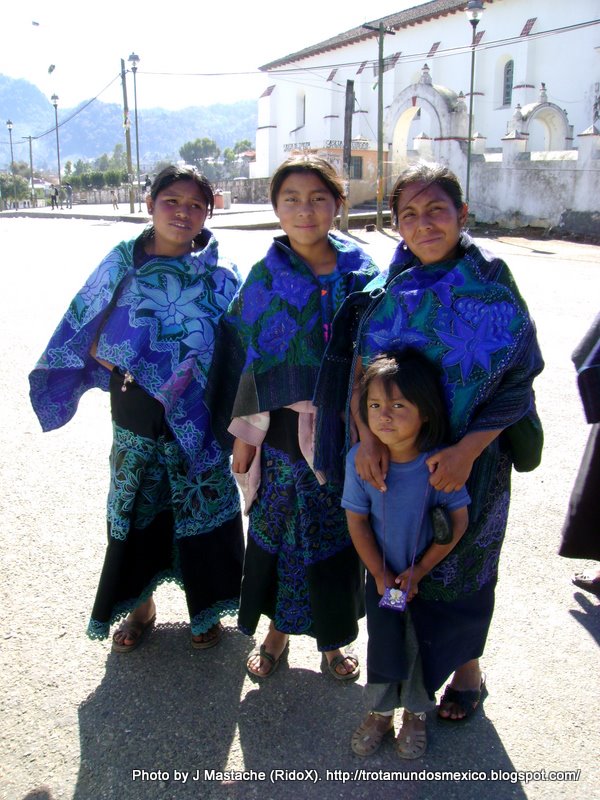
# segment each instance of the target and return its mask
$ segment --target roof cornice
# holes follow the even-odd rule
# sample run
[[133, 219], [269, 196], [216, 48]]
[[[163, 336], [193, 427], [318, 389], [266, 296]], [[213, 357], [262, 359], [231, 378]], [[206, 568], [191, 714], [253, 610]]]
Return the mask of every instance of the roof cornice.
[[[468, 0], [431, 0], [429, 2], [365, 23], [378, 28], [381, 23], [387, 28], [398, 30], [452, 14], [464, 11]], [[289, 65], [306, 58], [354, 44], [361, 41], [378, 36], [378, 31], [367, 30], [361, 25], [331, 38], [288, 55], [259, 67], [260, 71], [268, 71]], [[485, 0], [490, 5], [494, 0]]]

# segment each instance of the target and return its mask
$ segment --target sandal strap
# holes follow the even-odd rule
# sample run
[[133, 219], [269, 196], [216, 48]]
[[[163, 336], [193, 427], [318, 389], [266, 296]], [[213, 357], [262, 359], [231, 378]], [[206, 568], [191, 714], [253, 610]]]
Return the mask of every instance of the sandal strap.
[[267, 651], [264, 644], [261, 644], [259, 650], [259, 656], [269, 662], [273, 667], [277, 660], [272, 654]]
[[353, 672], [357, 668], [359, 663], [357, 658], [355, 656], [348, 654], [345, 655], [340, 653], [332, 659], [329, 663], [330, 669], [331, 667], [334, 671], [338, 665], [343, 664], [347, 660], [349, 660], [353, 666]]

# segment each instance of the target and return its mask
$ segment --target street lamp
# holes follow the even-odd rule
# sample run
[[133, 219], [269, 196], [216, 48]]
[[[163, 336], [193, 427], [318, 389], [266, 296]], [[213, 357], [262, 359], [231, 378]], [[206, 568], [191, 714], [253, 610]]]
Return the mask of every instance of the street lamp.
[[140, 59], [138, 55], [132, 52], [128, 58], [128, 62], [130, 62], [133, 75], [134, 85], [134, 108], [135, 130], [136, 152], [136, 158], [138, 193], [139, 212], [142, 212], [141, 201], [140, 178], [139, 145], [138, 124], [137, 101], [137, 92], [136, 77], [138, 66]]
[[13, 123], [9, 118], [6, 123], [7, 128], [9, 133], [10, 146], [11, 164], [11, 171], [13, 179], [13, 194], [14, 206], [16, 207], [17, 200], [17, 196], [16, 181], [14, 167], [14, 161], [13, 148], [12, 135]]
[[57, 108], [59, 97], [54, 93], [51, 98], [54, 107], [55, 115], [56, 144], [57, 152], [58, 178], [59, 187], [61, 184], [61, 176], [60, 157], [59, 140], [58, 121]]
[[472, 27], [471, 60], [470, 92], [469, 109], [468, 137], [467, 148], [467, 165], [465, 195], [465, 203], [469, 203], [471, 154], [472, 142], [473, 116], [474, 83], [475, 63], [476, 28], [482, 17], [484, 11], [483, 0], [469, 0], [465, 12], [468, 19]]
[[31, 206], [32, 208], [36, 206], [35, 192], [34, 183], [33, 158], [32, 149], [32, 141], [33, 137], [30, 135], [24, 138], [28, 139], [29, 143], [30, 170], [31, 192]]

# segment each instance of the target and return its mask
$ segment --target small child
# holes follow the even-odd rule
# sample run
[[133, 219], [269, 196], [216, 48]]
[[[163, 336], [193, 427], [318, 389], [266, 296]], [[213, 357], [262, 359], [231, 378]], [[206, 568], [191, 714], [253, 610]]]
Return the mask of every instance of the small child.
[[[348, 454], [342, 505], [345, 509], [352, 541], [367, 570], [366, 598], [368, 641], [367, 664], [367, 692], [372, 709], [351, 737], [351, 748], [358, 756], [368, 756], [376, 751], [387, 734], [393, 731], [394, 710], [398, 707], [404, 707], [403, 721], [395, 743], [398, 754], [402, 759], [416, 759], [426, 751], [426, 712], [436, 705], [424, 684], [418, 643], [410, 612], [378, 605], [385, 593], [397, 601], [401, 590], [409, 604], [417, 594], [419, 581], [451, 551], [467, 529], [469, 496], [465, 488], [448, 493], [434, 490], [429, 481], [430, 473], [426, 460], [443, 443], [447, 428], [445, 405], [435, 366], [417, 351], [406, 349], [400, 353], [378, 356], [368, 366], [361, 383], [359, 409], [362, 420], [391, 453], [385, 491], [379, 491], [358, 476], [355, 466], [356, 445]], [[434, 542], [429, 509], [442, 505], [449, 514], [453, 538], [446, 545]]]

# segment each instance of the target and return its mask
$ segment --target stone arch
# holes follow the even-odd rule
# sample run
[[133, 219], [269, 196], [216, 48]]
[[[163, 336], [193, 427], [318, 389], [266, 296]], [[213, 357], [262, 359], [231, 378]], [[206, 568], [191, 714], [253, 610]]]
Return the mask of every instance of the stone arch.
[[[389, 186], [409, 160], [409, 151], [413, 150], [413, 138], [420, 134], [420, 139], [428, 141], [427, 150], [435, 160], [448, 164], [453, 159], [452, 144], [459, 150], [461, 142], [466, 140], [468, 128], [466, 107], [463, 97], [442, 86], [434, 86], [431, 80], [428, 66], [424, 65], [420, 81], [410, 85], [396, 95], [384, 118], [384, 141], [389, 142], [387, 178]], [[421, 119], [414, 123], [419, 111]]]
[[571, 130], [566, 113], [559, 107], [552, 103], [546, 102], [540, 102], [527, 105], [521, 109], [522, 116], [519, 126], [520, 133], [528, 135], [528, 151], [541, 150], [545, 151], [570, 149], [571, 143]]

